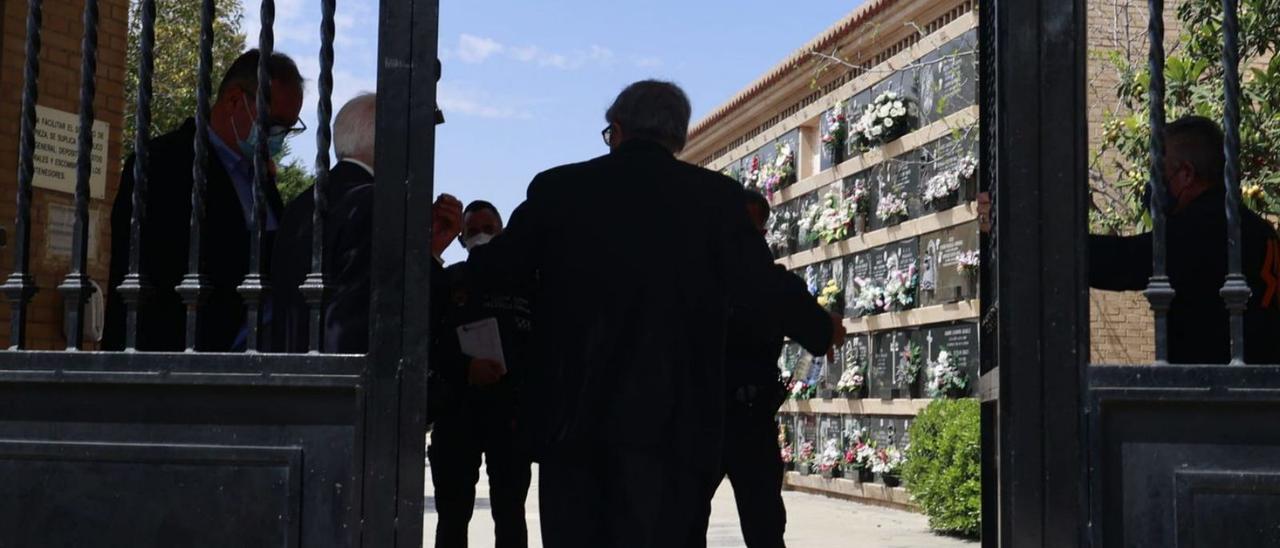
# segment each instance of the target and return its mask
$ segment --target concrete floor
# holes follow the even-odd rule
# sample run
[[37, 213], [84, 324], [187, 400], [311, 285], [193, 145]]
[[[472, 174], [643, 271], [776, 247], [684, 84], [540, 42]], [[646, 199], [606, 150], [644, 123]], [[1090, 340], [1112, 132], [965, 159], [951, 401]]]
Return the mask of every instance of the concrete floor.
[[[937, 535], [928, 531], [926, 518], [921, 514], [860, 504], [826, 497], [787, 491], [784, 496], [788, 514], [787, 544], [795, 547], [816, 548], [860, 546], [872, 548], [915, 548], [976, 547], [977, 543]], [[743, 547], [743, 543], [731, 487], [726, 480], [721, 486], [713, 502], [713, 512], [708, 532], [708, 547]], [[483, 470], [477, 490], [476, 511], [469, 530], [470, 547], [475, 548], [493, 547], [492, 522], [489, 513], [487, 478]], [[527, 505], [527, 519], [529, 526], [531, 548], [542, 547], [538, 527], [537, 478], [536, 468]], [[425, 546], [433, 546], [436, 520], [430, 476], [431, 470], [427, 467], [425, 528]]]

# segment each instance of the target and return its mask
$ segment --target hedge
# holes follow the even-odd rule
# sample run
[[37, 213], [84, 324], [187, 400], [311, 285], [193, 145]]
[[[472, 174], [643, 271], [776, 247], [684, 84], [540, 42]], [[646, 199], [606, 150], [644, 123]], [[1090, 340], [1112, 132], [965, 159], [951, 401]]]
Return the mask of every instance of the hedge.
[[939, 400], [934, 401], [919, 414], [910, 428], [911, 444], [907, 451], [907, 461], [903, 471], [903, 478], [913, 499], [928, 517], [930, 527], [939, 532], [976, 538], [980, 534], [981, 522], [981, 480], [980, 411], [979, 404], [975, 399]]

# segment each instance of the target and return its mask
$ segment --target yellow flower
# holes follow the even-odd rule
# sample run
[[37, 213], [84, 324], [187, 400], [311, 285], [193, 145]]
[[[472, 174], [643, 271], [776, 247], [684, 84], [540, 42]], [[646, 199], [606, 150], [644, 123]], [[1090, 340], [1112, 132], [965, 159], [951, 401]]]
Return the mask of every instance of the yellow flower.
[[1245, 198], [1252, 199], [1260, 199], [1264, 194], [1264, 190], [1261, 185], [1248, 185], [1242, 188], [1242, 194]]

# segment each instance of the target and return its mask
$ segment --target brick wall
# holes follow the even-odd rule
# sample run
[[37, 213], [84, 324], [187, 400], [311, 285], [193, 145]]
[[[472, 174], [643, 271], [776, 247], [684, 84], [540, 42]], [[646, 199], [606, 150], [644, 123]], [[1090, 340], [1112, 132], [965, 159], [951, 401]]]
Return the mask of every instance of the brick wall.
[[[125, 54], [127, 38], [128, 0], [100, 0], [97, 90], [94, 104], [98, 119], [109, 124], [105, 199], [92, 200], [98, 223], [89, 228], [96, 232], [97, 248], [92, 250], [88, 274], [102, 287], [106, 288], [110, 253], [109, 236], [110, 204], [118, 184], [124, 105]], [[3, 26], [3, 37], [0, 41], [0, 197], [0, 223], [7, 235], [7, 243], [0, 250], [0, 269], [5, 277], [13, 270], [16, 205], [18, 145], [25, 55], [26, 2], [0, 0], [0, 22]], [[49, 0], [44, 2], [38, 105], [72, 113], [78, 113], [83, 2], [68, 0]], [[73, 195], [36, 188], [32, 208], [31, 264], [39, 291], [32, 304], [28, 335], [28, 346], [39, 349], [64, 348], [62, 313], [62, 299], [56, 289], [68, 271], [68, 261], [47, 252], [47, 229], [50, 204], [72, 205]], [[7, 305], [0, 307], [0, 335], [7, 344], [10, 312]]]

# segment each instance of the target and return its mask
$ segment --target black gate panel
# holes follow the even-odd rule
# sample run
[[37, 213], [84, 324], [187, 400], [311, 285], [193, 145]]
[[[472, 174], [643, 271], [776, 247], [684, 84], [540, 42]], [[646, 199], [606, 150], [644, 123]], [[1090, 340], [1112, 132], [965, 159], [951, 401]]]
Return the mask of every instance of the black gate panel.
[[1097, 546], [1202, 547], [1217, 546], [1280, 546], [1280, 427], [1280, 367], [1133, 367], [1099, 366], [1091, 369], [1091, 403], [1093, 441], [1094, 541]]

